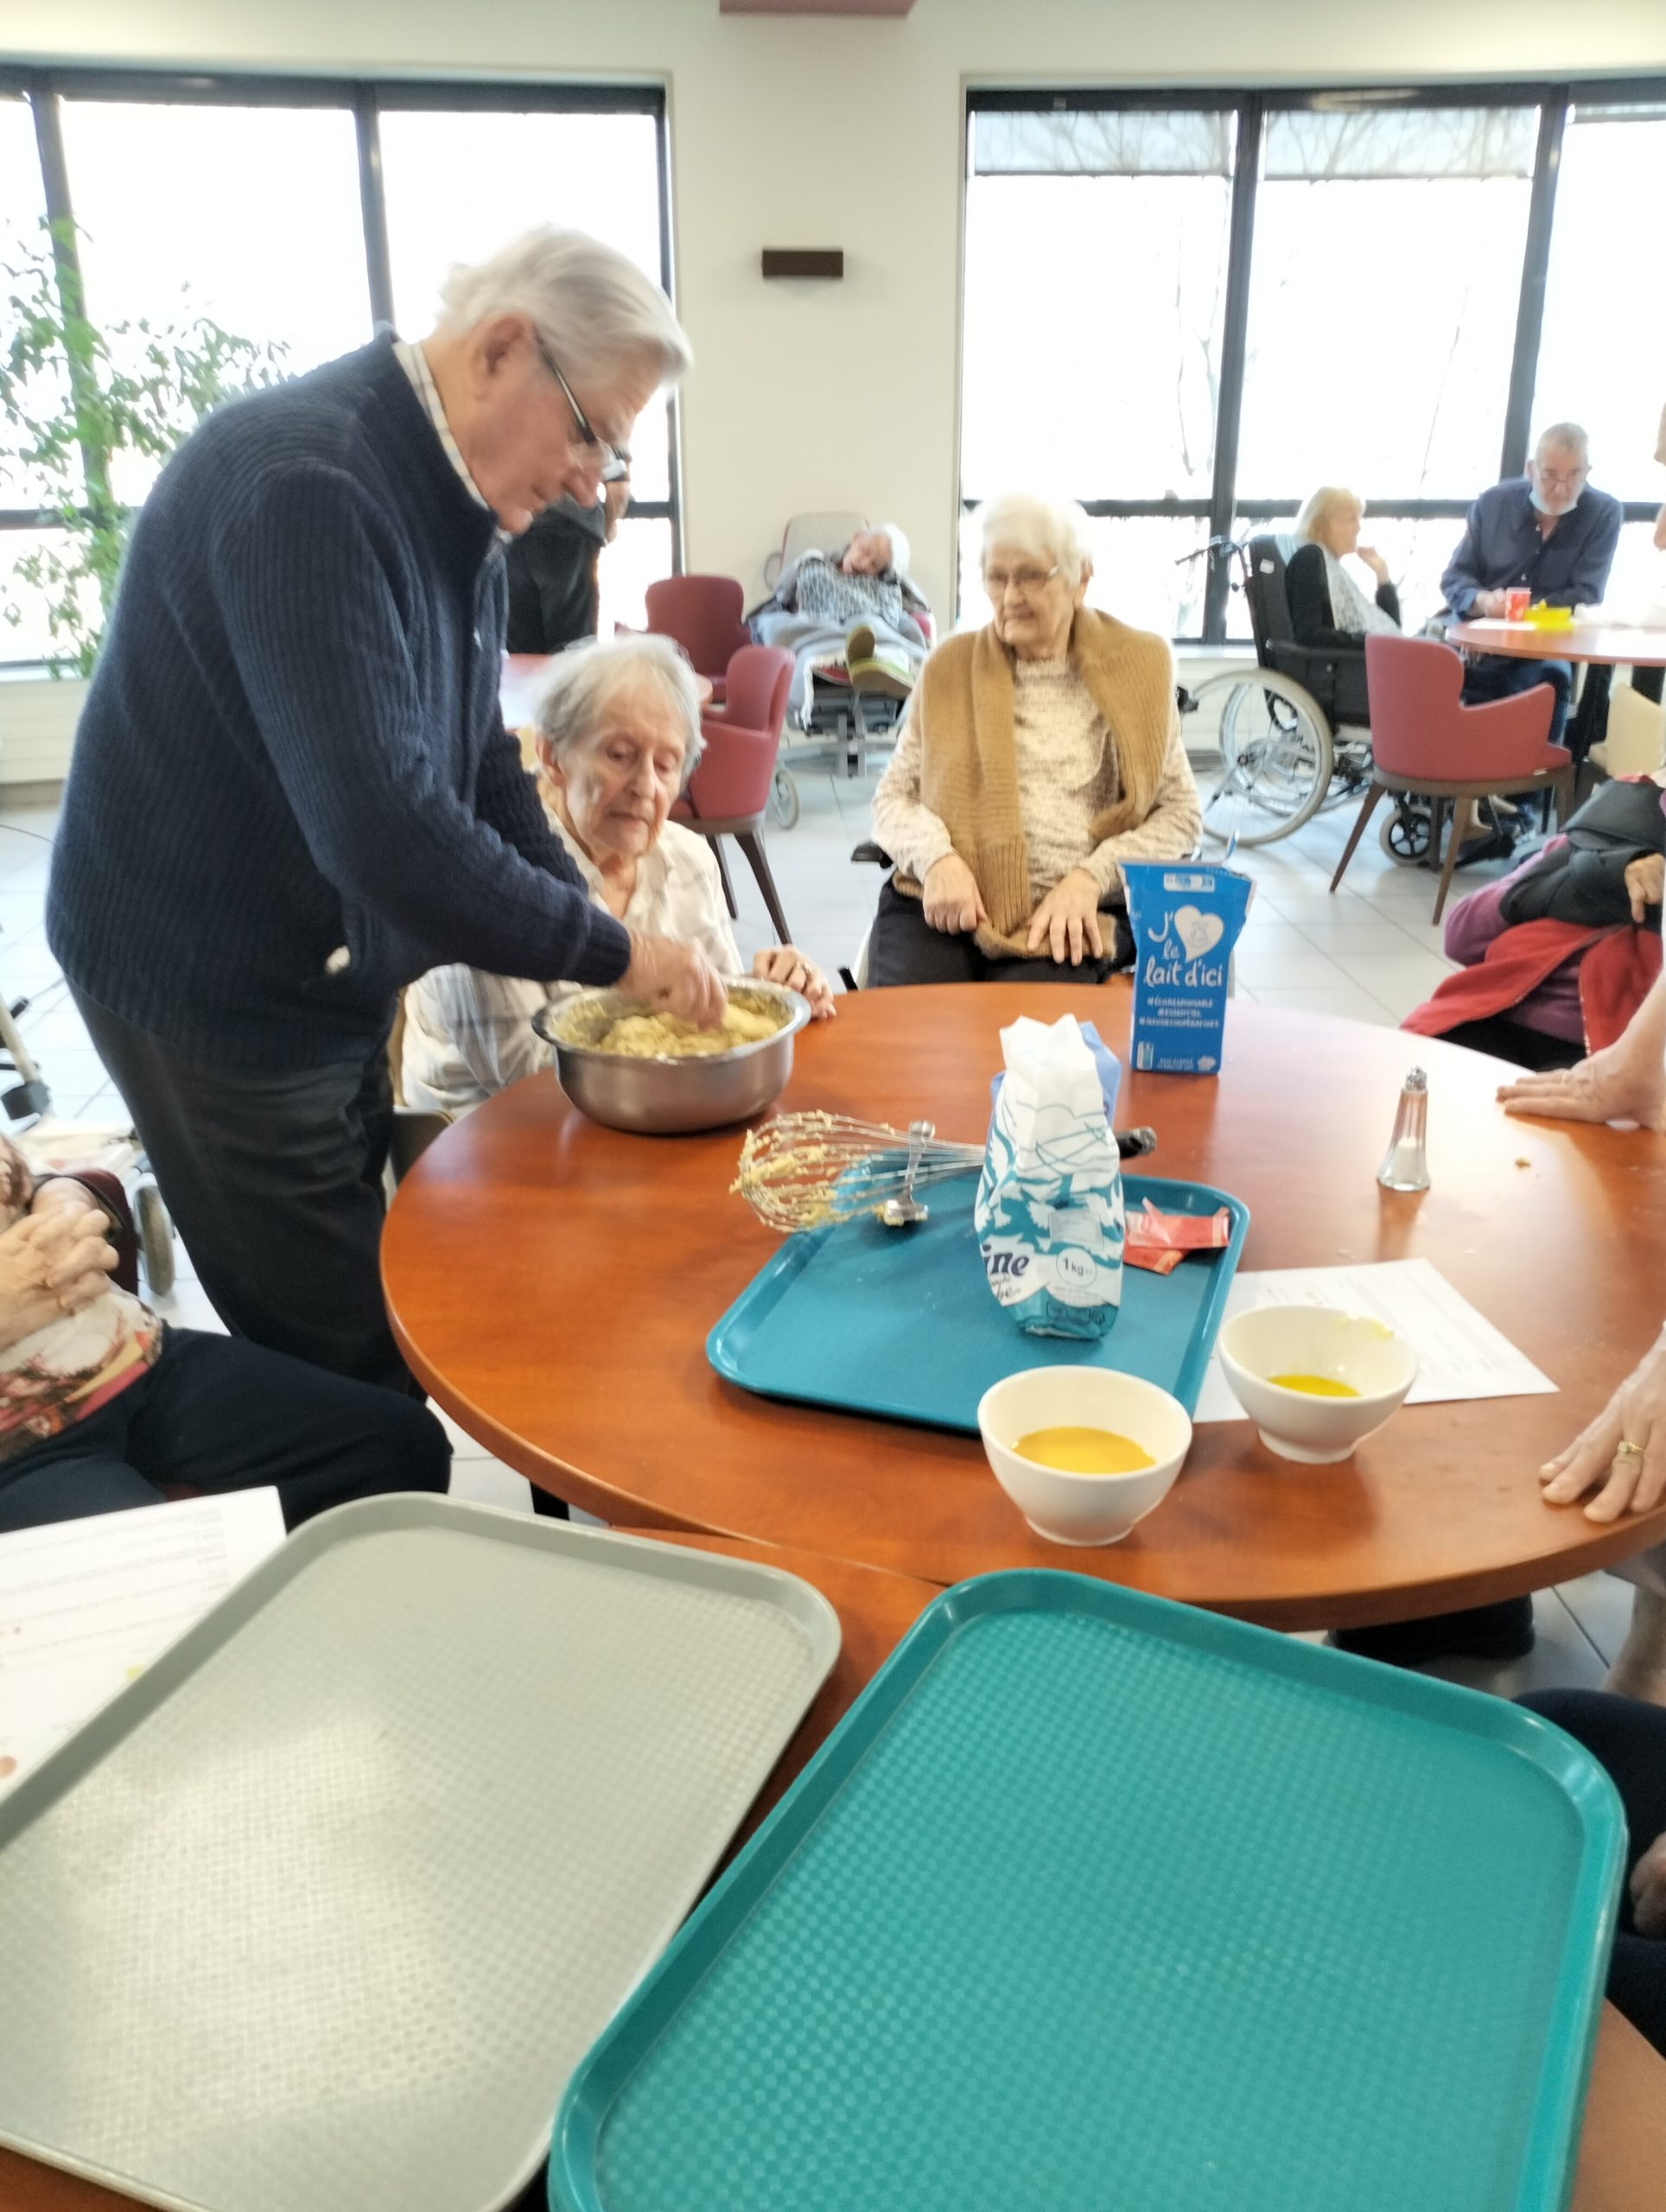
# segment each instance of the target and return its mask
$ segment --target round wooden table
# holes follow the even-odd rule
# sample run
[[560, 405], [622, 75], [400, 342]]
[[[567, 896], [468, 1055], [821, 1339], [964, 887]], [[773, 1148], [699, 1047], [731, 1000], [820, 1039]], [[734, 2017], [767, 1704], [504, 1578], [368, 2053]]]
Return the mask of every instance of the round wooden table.
[[[414, 1370], [440, 1404], [490, 1449], [535, 1481], [618, 1525], [683, 1527], [802, 1548], [944, 1583], [1016, 1565], [1068, 1567], [1284, 1629], [1396, 1619], [1522, 1593], [1609, 1563], [1666, 1535], [1666, 1509], [1607, 1528], [1542, 1504], [1534, 1470], [1595, 1412], [1656, 1336], [1666, 1300], [1666, 1141], [1651, 1134], [1510, 1120], [1492, 1099], [1502, 1065], [1434, 1040], [1238, 1001], [1230, 1009], [1220, 1078], [1128, 1077], [1118, 1117], [1158, 1128], [1154, 1171], [1231, 1190], [1251, 1208], [1245, 1268], [1425, 1256], [1560, 1386], [1561, 1395], [1406, 1408], [1348, 1464], [1306, 1471], [1269, 1454], [1247, 1421], [1202, 1425], [1175, 1491], [1120, 1546], [1066, 1552], [1033, 1535], [989, 1474], [976, 1439], [763, 1400], [720, 1382], [704, 1356], [706, 1333], [778, 1245], [729, 1189], [741, 1141], [736, 1130], [666, 1141], [628, 1137], [586, 1122], [546, 1075], [514, 1085], [441, 1136], [401, 1185], [384, 1239], [384, 1275], [396, 1332]], [[1124, 1045], [1129, 994], [1121, 982], [1099, 990], [1002, 986], [863, 992], [840, 999], [838, 1019], [802, 1033], [785, 1105], [859, 1112], [900, 1125], [928, 1116], [946, 1138], [982, 1139], [1001, 1026], [1018, 1014], [1091, 1014], [1109, 1042]], [[1374, 1180], [1406, 1070], [1428, 1066], [1433, 1190], [1415, 1198], [1384, 1193]]]
[[1490, 618], [1462, 621], [1447, 627], [1446, 641], [1477, 652], [1517, 658], [1641, 667], [1666, 667], [1666, 630], [1575, 622], [1565, 629], [1542, 629], [1528, 623], [1511, 623], [1502, 619]]

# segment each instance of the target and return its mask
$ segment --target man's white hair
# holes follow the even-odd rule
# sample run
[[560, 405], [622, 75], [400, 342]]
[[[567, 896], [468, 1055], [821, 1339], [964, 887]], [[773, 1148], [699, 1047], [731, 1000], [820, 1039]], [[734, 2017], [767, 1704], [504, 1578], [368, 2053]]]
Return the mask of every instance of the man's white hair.
[[990, 499], [977, 510], [976, 519], [980, 531], [980, 563], [986, 566], [991, 550], [999, 545], [1028, 556], [1049, 566], [1056, 564], [1072, 588], [1079, 582], [1091, 556], [1088, 537], [1088, 517], [1076, 502], [1050, 500], [1029, 495], [1008, 494]]
[[1589, 436], [1582, 426], [1574, 422], [1561, 422], [1548, 426], [1541, 431], [1534, 449], [1535, 460], [1541, 458], [1547, 448], [1556, 448], [1576, 456], [1582, 467], [1589, 465]]
[[441, 327], [452, 334], [462, 334], [496, 315], [518, 313], [530, 318], [569, 379], [584, 384], [607, 380], [628, 363], [650, 362], [659, 383], [675, 382], [692, 364], [692, 350], [664, 293], [623, 253], [582, 232], [545, 226], [526, 232], [479, 264], [454, 266], [441, 290]]
[[685, 735], [682, 781], [685, 786], [704, 749], [699, 687], [690, 664], [671, 639], [655, 633], [637, 633], [575, 645], [556, 658], [546, 685], [532, 712], [534, 728], [558, 760], [597, 734], [611, 703], [622, 694], [645, 691], [671, 707]]

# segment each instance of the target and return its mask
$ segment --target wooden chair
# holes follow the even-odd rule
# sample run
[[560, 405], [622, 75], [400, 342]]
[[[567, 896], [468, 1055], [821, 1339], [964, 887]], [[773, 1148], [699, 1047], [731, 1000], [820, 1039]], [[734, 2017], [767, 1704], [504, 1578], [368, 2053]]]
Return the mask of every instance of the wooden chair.
[[1329, 887], [1335, 893], [1379, 799], [1390, 791], [1428, 795], [1435, 804], [1431, 854], [1436, 849], [1441, 804], [1453, 803], [1450, 836], [1434, 906], [1433, 920], [1440, 921], [1476, 799], [1556, 791], [1562, 820], [1571, 810], [1574, 768], [1569, 751], [1546, 742], [1553, 708], [1552, 690], [1545, 684], [1504, 699], [1470, 707], [1460, 702], [1463, 663], [1455, 650], [1434, 640], [1373, 633], [1365, 641], [1373, 758], [1370, 785]]

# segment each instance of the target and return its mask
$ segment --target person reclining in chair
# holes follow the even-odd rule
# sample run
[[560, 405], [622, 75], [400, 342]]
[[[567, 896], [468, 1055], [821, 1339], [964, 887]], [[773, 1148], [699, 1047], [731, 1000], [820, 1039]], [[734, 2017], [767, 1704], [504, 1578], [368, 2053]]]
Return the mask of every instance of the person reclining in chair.
[[811, 664], [836, 655], [853, 680], [899, 698], [906, 696], [929, 647], [919, 617], [930, 613], [925, 601], [906, 574], [911, 550], [906, 535], [893, 523], [856, 531], [845, 547], [833, 553], [808, 550], [780, 573], [772, 598], [748, 618], [757, 642], [792, 651], [797, 662], [789, 710], [797, 715], [803, 706]]
[[881, 893], [868, 954], [871, 986], [1001, 980], [1100, 982], [1116, 963], [1116, 945], [1100, 910], [1121, 893], [1120, 861], [1176, 859], [1192, 851], [1201, 830], [1199, 795], [1182, 743], [1169, 644], [1084, 605], [1092, 569], [1086, 549], [1087, 518], [1078, 506], [1009, 496], [981, 509], [983, 581], [993, 610], [987, 627], [947, 639], [928, 658], [874, 802], [874, 836], [897, 865]]

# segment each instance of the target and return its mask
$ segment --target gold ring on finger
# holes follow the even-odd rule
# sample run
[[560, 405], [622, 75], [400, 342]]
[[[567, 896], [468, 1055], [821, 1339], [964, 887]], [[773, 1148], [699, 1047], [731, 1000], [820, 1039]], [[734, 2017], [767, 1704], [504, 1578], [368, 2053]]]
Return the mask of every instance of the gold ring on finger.
[[1630, 1456], [1642, 1459], [1644, 1455], [1644, 1446], [1628, 1440], [1623, 1440], [1615, 1446], [1614, 1458], [1618, 1459], [1624, 1456]]

